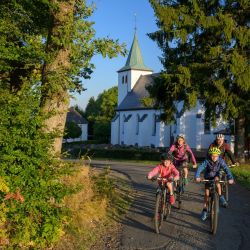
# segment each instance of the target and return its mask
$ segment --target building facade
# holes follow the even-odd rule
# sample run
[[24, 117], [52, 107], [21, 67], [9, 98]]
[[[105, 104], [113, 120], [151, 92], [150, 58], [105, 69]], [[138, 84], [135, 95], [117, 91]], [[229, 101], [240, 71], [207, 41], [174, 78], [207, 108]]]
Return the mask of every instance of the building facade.
[[[144, 64], [136, 33], [135, 33], [133, 42], [125, 66], [118, 70], [118, 106], [116, 110], [116, 114], [111, 123], [111, 144], [128, 145], [143, 147], [143, 146], [158, 147], [169, 147], [173, 142], [175, 137], [179, 134], [184, 134], [187, 142], [193, 149], [199, 150], [208, 148], [209, 144], [214, 140], [216, 132], [227, 130], [228, 124], [219, 118], [215, 127], [212, 127], [209, 122], [205, 121], [205, 108], [199, 100], [195, 107], [181, 115], [182, 102], [177, 104], [176, 124], [166, 124], [160, 120], [161, 110], [143, 106], [143, 98], [150, 97], [146, 89], [147, 85], [152, 84], [154, 78], [160, 74], [153, 74], [153, 71]], [[231, 139], [230, 135], [225, 135], [227, 141], [231, 144]]]

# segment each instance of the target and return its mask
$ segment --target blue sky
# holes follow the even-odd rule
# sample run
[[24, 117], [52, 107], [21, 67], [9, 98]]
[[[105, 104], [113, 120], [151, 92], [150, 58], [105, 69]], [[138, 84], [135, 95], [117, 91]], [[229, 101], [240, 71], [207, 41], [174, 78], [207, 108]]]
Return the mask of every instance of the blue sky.
[[[92, 2], [96, 5], [96, 9], [90, 20], [95, 22], [94, 27], [96, 31], [96, 37], [109, 37], [115, 39], [119, 39], [120, 43], [126, 42], [128, 52], [133, 41], [135, 22], [135, 12], [136, 14], [137, 32], [139, 43], [144, 60], [145, 65], [151, 68], [156, 72], [158, 72], [163, 68], [158, 58], [161, 54], [161, 52], [157, 46], [146, 34], [157, 30], [154, 14], [153, 10], [148, 0], [97, 0], [91, 1], [87, 0], [88, 4]], [[103, 90], [108, 89], [118, 84], [117, 80], [118, 76], [116, 71], [125, 65], [126, 57], [119, 56], [116, 58], [110, 59], [106, 59], [99, 55], [92, 58], [92, 62], [96, 67], [92, 75], [90, 80], [83, 80], [83, 84], [86, 89], [81, 95], [77, 94], [74, 95], [74, 99], [71, 100], [71, 106], [76, 104], [85, 109], [86, 106], [90, 97], [94, 96], [96, 98]]]

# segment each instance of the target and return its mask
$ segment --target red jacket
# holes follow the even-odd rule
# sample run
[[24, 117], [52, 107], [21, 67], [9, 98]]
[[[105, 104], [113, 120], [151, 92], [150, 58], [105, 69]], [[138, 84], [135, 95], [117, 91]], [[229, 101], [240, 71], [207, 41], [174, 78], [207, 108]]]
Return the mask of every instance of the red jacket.
[[149, 172], [148, 177], [149, 178], [151, 178], [157, 175], [158, 173], [159, 177], [168, 178], [175, 177], [179, 178], [179, 172], [171, 162], [171, 165], [168, 167], [166, 167], [161, 164], [157, 165], [153, 170]]

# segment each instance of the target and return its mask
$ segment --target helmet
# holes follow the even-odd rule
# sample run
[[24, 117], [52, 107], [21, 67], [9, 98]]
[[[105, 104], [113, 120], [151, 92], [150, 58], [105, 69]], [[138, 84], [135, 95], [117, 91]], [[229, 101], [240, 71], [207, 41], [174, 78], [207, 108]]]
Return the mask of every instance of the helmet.
[[160, 159], [163, 160], [168, 160], [173, 161], [173, 157], [172, 154], [168, 153], [163, 153], [162, 155], [161, 153]]
[[224, 139], [226, 137], [222, 134], [217, 134], [216, 137], [216, 139]]
[[211, 154], [209, 155], [213, 154], [220, 155], [221, 154], [221, 150], [219, 148], [215, 147], [211, 147], [208, 152], [208, 154]]
[[179, 138], [183, 138], [181, 139], [185, 140], [185, 135], [183, 134], [179, 134], [178, 136], [177, 134], [176, 140], [178, 140]]

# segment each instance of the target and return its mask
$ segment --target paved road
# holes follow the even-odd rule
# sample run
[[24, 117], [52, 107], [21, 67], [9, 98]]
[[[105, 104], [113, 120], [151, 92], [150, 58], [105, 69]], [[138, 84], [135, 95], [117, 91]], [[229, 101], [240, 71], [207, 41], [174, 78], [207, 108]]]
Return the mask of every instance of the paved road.
[[[156, 184], [146, 180], [145, 176], [153, 167], [138, 164], [114, 162], [112, 163], [100, 161], [95, 161], [91, 164], [96, 167], [101, 167], [108, 165], [114, 170], [124, 173], [130, 178], [136, 191], [135, 200], [123, 222], [123, 226], [121, 238], [120, 250], [150, 250], [176, 249], [181, 250], [198, 249], [239, 250], [250, 250], [250, 192], [244, 188], [237, 184], [230, 187], [230, 203], [228, 209], [220, 208], [219, 225], [216, 236], [209, 234], [209, 221], [203, 222], [200, 219], [203, 196], [203, 185], [190, 182], [184, 195], [183, 210], [172, 209], [170, 219], [164, 223], [161, 234], [157, 235], [154, 230], [153, 218], [155, 197]], [[193, 174], [192, 172], [189, 177], [192, 178]]]

